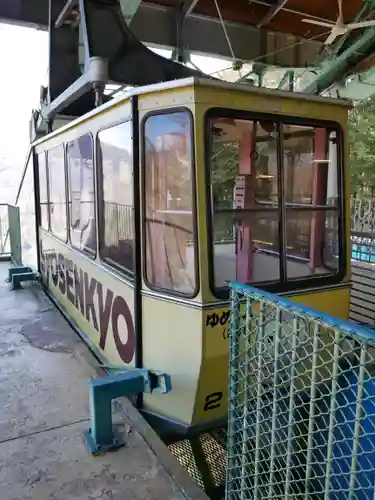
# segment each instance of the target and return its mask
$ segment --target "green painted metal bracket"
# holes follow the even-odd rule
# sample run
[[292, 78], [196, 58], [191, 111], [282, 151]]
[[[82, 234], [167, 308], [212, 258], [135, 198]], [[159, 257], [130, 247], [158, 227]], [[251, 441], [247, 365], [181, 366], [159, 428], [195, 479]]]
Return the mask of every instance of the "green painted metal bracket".
[[293, 92], [294, 88], [294, 70], [286, 70], [278, 85], [278, 89], [284, 89], [286, 84], [289, 87], [286, 89]]
[[375, 28], [368, 28], [359, 39], [355, 42], [347, 49], [334, 59], [329, 58], [324, 61], [320, 67], [321, 71], [318, 73], [317, 77], [304, 88], [303, 92], [310, 94], [319, 94], [328, 88], [336, 81], [343, 77], [348, 70], [360, 62], [366, 54], [375, 49]]
[[172, 52], [171, 59], [175, 61], [179, 62], [183, 64], [187, 64], [190, 60], [190, 51], [186, 49], [182, 48], [181, 49], [175, 48]]
[[90, 383], [90, 399], [91, 427], [84, 434], [85, 439], [90, 452], [94, 455], [116, 450], [124, 445], [124, 444], [114, 430], [112, 420], [112, 400], [121, 397], [127, 397], [139, 394], [143, 392], [164, 394], [170, 392], [172, 388], [170, 376], [162, 372], [143, 369], [132, 369], [123, 373], [91, 380]]
[[11, 257], [14, 264], [18, 266], [22, 266], [22, 255], [21, 238], [20, 219], [19, 206], [9, 205], [8, 206], [9, 235], [10, 242], [11, 252]]
[[365, 100], [369, 98], [375, 94], [375, 67], [374, 67], [364, 73], [355, 75], [349, 80], [345, 86], [340, 86], [336, 87], [335, 92], [339, 98], [345, 98], [350, 99], [354, 101], [361, 101]]

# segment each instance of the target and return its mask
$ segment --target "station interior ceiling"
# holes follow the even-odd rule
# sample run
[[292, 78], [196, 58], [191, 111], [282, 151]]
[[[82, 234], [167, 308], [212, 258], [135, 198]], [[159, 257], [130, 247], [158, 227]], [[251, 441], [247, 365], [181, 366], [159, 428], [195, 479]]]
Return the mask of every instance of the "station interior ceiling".
[[[112, 21], [109, 16], [99, 17], [101, 10], [120, 12], [126, 27], [127, 42], [119, 45], [115, 50], [132, 51], [137, 43], [156, 47], [172, 49], [171, 56], [174, 61], [193, 69], [190, 54], [202, 54], [226, 58], [229, 63], [228, 68], [216, 75], [221, 78], [251, 84], [362, 101], [370, 98], [375, 92], [375, 21], [375, 0], [318, 0], [302, 2], [298, 0], [147, 0], [8, 0], [0, 0], [0, 21], [47, 30], [51, 25], [51, 13], [55, 12], [54, 29], [58, 27], [63, 31], [74, 30], [82, 21], [80, 7], [85, 4], [90, 48], [95, 47], [95, 54], [101, 54], [103, 44], [110, 45], [105, 35], [112, 29], [109, 25], [106, 32], [106, 20]], [[78, 53], [78, 59], [81, 69], [83, 65], [84, 41], [81, 36], [71, 37], [62, 41], [70, 50]], [[130, 75], [128, 81], [111, 79], [109, 90], [112, 94], [128, 85], [137, 84], [137, 79]], [[66, 58], [60, 57], [56, 51], [54, 57], [60, 67], [64, 67]], [[113, 75], [120, 78], [130, 73], [113, 70]], [[92, 29], [97, 19], [102, 19], [100, 29]], [[122, 62], [130, 64], [131, 58], [124, 58]], [[66, 82], [56, 86], [62, 90]], [[58, 72], [56, 81], [63, 76]]]

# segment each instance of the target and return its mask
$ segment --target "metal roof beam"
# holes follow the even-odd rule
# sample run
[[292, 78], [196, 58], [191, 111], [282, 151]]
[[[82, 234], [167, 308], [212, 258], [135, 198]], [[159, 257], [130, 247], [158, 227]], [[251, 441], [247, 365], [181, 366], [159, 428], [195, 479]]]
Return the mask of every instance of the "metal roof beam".
[[[25, 0], [0, 0], [0, 21], [31, 27], [36, 27], [39, 29], [48, 29], [48, 0], [42, 0], [25, 2]], [[135, 7], [132, 4], [133, 0], [120, 0], [122, 10], [127, 18], [134, 16]], [[328, 21], [326, 19], [284, 6], [282, 10], [286, 12], [317, 20]], [[268, 1], [262, 0], [252, 0], [250, 2], [272, 8], [272, 4]], [[146, 2], [141, 2], [140, 9], [141, 7]]]
[[[310, 65], [314, 64], [321, 49], [321, 42], [304, 40], [288, 35], [269, 31], [265, 29], [260, 30], [255, 27], [227, 21], [226, 27], [232, 46], [237, 58], [246, 61], [262, 60], [264, 64], [286, 67]], [[133, 33], [146, 44], [174, 48], [176, 43], [176, 11], [169, 8], [142, 2], [138, 11], [134, 17], [130, 26]], [[184, 21], [184, 45], [192, 52], [215, 55], [230, 59], [231, 55], [219, 20], [193, 13]]]
[[326, 90], [333, 84], [345, 76], [350, 69], [356, 66], [367, 54], [375, 49], [375, 28], [367, 28], [364, 32], [351, 46], [342, 52], [339, 56], [334, 59], [329, 58], [322, 62], [321, 67], [321, 71], [317, 76], [303, 91], [309, 94], [319, 94]]
[[[347, 33], [342, 36], [329, 48], [330, 52], [329, 57], [332, 58], [337, 54], [343, 49], [345, 44], [351, 35], [350, 29]], [[363, 16], [368, 9], [372, 9], [375, 2], [375, 0], [363, 0], [363, 5], [351, 21], [354, 23], [365, 20], [368, 20], [368, 16]], [[317, 61], [318, 64], [321, 61]]]
[[[239, 23], [226, 21], [226, 26], [236, 57], [244, 61], [259, 60], [267, 64], [285, 67], [309, 65], [314, 64], [321, 48], [321, 42], [304, 40], [290, 35], [274, 32]], [[176, 33], [176, 9], [149, 3], [142, 1], [136, 11], [137, 0], [121, 0], [121, 9], [131, 30], [138, 39], [150, 45], [175, 48], [177, 40]], [[207, 16], [199, 15], [194, 11], [185, 19], [183, 33], [183, 47], [192, 52], [215, 55], [231, 59], [231, 55], [222, 32], [222, 27], [219, 20]], [[23, 0], [0, 0], [0, 18], [8, 22], [12, 20], [18, 24], [20, 18], [32, 25], [37, 24], [39, 28], [47, 29], [48, 23], [48, 0], [39, 0], [31, 10], [22, 10]], [[67, 2], [64, 0], [60, 9], [58, 14]]]
[[354, 101], [361, 101], [369, 99], [373, 95], [375, 94], [375, 67], [362, 74], [358, 74], [354, 76], [343, 86], [339, 86], [334, 89], [334, 91], [339, 98], [345, 98], [350, 99]]
[[183, 20], [188, 16], [189, 16], [194, 9], [197, 4], [199, 0], [184, 0], [184, 1], [181, 8], [181, 16]]
[[[318, 16], [304, 12], [302, 11], [289, 8], [284, 6], [279, 10], [282, 10], [289, 13], [299, 15], [302, 17], [307, 17], [310, 19], [318, 20], [324, 22], [330, 21], [329, 19]], [[251, 0], [251, 4], [252, 3], [269, 7], [270, 9], [274, 8], [274, 5], [267, 2], [263, 0]]]
[[279, 0], [276, 5], [272, 6], [269, 11], [262, 19], [258, 24], [257, 27], [260, 28], [264, 25], [269, 23], [278, 13], [285, 6], [288, 1], [289, 0]]

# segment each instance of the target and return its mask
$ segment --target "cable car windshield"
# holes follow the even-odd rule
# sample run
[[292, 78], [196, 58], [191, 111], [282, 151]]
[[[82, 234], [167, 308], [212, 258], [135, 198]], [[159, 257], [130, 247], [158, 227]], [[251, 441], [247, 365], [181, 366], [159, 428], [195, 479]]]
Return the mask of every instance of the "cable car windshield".
[[211, 213], [211, 244], [214, 289], [225, 288], [227, 280], [236, 280], [244, 283], [271, 284], [284, 288], [289, 283], [294, 282], [288, 288], [294, 288], [297, 282], [335, 275], [339, 269], [340, 254], [339, 208], [338, 135], [334, 128], [300, 125], [289, 121], [247, 120], [225, 117], [209, 118], [209, 146]]
[[195, 251], [196, 246], [194, 205], [195, 201], [192, 153], [192, 130], [190, 114], [186, 111], [176, 111], [148, 117], [145, 122], [145, 173], [144, 222], [146, 249], [146, 281], [150, 287], [164, 290], [172, 293], [193, 297], [197, 292], [197, 279]]

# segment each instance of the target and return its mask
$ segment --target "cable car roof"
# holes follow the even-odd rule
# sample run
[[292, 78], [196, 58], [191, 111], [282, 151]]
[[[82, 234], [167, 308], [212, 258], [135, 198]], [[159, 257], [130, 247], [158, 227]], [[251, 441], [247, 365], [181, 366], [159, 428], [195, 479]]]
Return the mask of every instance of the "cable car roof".
[[291, 100], [297, 100], [301, 101], [332, 105], [332, 106], [350, 109], [352, 106], [351, 100], [325, 97], [265, 88], [254, 87], [250, 87], [246, 85], [226, 82], [207, 78], [190, 77], [183, 79], [140, 87], [130, 89], [119, 97], [114, 98], [89, 112], [58, 128], [47, 136], [41, 138], [34, 142], [34, 145], [44, 142], [47, 138], [58, 134], [89, 119], [94, 117], [102, 112], [115, 106], [122, 102], [126, 102], [133, 96], [163, 91], [196, 86], [228, 90], [244, 93], [262, 96], [271, 96]]

